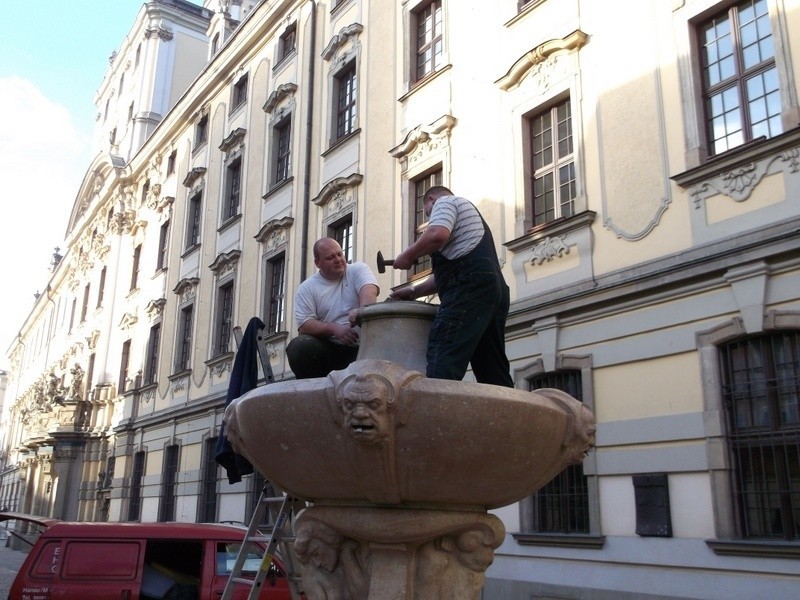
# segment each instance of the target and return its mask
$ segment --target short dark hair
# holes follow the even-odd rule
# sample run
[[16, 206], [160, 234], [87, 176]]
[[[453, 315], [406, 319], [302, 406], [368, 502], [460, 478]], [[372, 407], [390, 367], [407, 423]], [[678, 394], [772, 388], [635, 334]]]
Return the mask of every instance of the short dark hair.
[[425, 193], [425, 198], [432, 197], [436, 198], [447, 195], [453, 195], [453, 192], [448, 188], [444, 186], [440, 185], [434, 185], [428, 189]]

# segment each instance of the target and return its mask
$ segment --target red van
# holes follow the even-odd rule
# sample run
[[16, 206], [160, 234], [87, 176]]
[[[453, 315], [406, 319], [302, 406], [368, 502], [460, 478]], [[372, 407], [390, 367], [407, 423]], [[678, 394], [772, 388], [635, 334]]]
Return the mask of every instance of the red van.
[[[21, 527], [41, 530], [10, 589], [9, 600], [220, 600], [247, 529], [235, 525], [179, 523], [104, 523], [70, 522], [13, 513], [0, 513], [0, 521], [11, 520], [26, 523]], [[280, 560], [275, 558], [262, 588], [258, 600], [291, 600], [291, 593]], [[255, 548], [245, 563], [243, 576], [254, 575], [260, 566], [264, 548]], [[245, 600], [250, 592], [250, 586], [238, 585], [234, 595], [235, 600]]]

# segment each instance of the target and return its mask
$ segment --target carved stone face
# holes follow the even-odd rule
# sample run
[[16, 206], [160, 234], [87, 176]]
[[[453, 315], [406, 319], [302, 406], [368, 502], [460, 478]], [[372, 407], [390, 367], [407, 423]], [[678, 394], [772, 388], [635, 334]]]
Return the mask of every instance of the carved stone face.
[[387, 384], [380, 378], [373, 375], [369, 375], [365, 377], [358, 377], [348, 382], [341, 391], [341, 403], [344, 414], [344, 428], [357, 441], [363, 443], [376, 443], [388, 439], [390, 431], [390, 404], [392, 400], [391, 392]]

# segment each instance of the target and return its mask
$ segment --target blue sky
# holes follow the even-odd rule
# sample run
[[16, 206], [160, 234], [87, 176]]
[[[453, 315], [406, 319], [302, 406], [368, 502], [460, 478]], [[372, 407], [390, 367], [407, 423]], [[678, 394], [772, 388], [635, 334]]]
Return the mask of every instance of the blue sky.
[[0, 28], [0, 256], [4, 291], [0, 303], [0, 369], [9, 369], [6, 352], [33, 306], [34, 293], [45, 288], [50, 274], [48, 268], [54, 247], [62, 247], [67, 221], [80, 184], [91, 161], [90, 141], [96, 110], [92, 101], [108, 67], [108, 57], [122, 44], [143, 4], [144, 0], [40, 0], [35, 2], [4, 2]]

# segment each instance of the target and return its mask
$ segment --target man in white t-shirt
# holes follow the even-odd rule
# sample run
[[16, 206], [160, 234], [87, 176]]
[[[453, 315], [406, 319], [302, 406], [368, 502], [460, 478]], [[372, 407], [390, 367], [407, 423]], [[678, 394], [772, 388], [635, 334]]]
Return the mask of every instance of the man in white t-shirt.
[[295, 314], [299, 335], [290, 342], [286, 350], [290, 367], [298, 379], [325, 377], [333, 370], [342, 370], [355, 360], [358, 352], [359, 328], [355, 323], [358, 308], [376, 302], [379, 291], [376, 277], [364, 262], [347, 263], [339, 243], [331, 238], [322, 238], [313, 245], [314, 262], [319, 271], [301, 283], [297, 290], [295, 298]]

